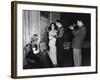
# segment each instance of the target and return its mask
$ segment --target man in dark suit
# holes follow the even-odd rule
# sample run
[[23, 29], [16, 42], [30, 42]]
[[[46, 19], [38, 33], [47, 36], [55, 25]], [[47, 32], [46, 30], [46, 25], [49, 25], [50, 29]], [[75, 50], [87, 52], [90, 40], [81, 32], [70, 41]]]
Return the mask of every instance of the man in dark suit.
[[72, 41], [73, 55], [74, 61], [74, 65], [77, 66], [81, 66], [82, 59], [81, 54], [81, 52], [82, 44], [86, 34], [86, 29], [83, 22], [81, 20], [77, 20], [77, 24], [78, 28], [76, 31], [73, 26], [70, 26], [70, 28], [72, 31], [74, 35], [74, 37]]
[[62, 67], [63, 65], [63, 59], [62, 61], [63, 57], [63, 48], [64, 50], [63, 45], [63, 39], [64, 29], [60, 21], [58, 20], [56, 20], [56, 24], [58, 28], [58, 31], [56, 36], [57, 40], [56, 42], [57, 52], [57, 63], [58, 67]]

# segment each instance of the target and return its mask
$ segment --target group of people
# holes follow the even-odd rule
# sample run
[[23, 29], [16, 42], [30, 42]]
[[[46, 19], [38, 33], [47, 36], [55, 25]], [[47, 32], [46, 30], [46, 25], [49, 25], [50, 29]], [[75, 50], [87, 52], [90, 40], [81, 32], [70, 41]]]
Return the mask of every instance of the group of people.
[[[53, 65], [57, 65], [58, 67], [62, 67], [64, 65], [63, 61], [64, 57], [63, 59], [64, 55], [63, 56], [64, 52], [64, 46], [63, 48], [64, 42], [64, 35], [63, 37], [64, 33], [64, 29], [60, 21], [58, 20], [56, 20], [56, 25], [53, 23], [51, 23], [50, 28], [51, 26], [51, 30], [49, 32], [49, 47], [50, 45], [49, 55], [53, 63]], [[73, 54], [74, 66], [81, 66], [82, 64], [82, 50], [81, 52], [82, 44], [83, 43], [86, 33], [86, 28], [84, 24], [81, 20], [77, 20], [76, 24], [74, 24], [68, 27], [72, 32], [74, 36], [74, 37], [71, 43], [72, 44], [71, 47], [73, 50]], [[76, 30], [75, 28], [77, 25], [78, 29]], [[56, 29], [56, 27], [57, 25], [58, 29]]]
[[[63, 44], [63, 40], [64, 42], [63, 37], [64, 33], [64, 29], [60, 21], [58, 20], [56, 20], [56, 23], [51, 23], [50, 27], [51, 29], [49, 31], [49, 47], [50, 47], [49, 51], [49, 55], [52, 61], [54, 66], [56, 66], [61, 67], [63, 64], [63, 59], [62, 61], [63, 57], [63, 50], [64, 52]], [[56, 29], [56, 27], [57, 27], [57, 28]]]
[[[64, 45], [63, 47], [64, 43], [64, 28], [61, 23], [60, 20], [56, 20], [56, 21], [55, 23], [51, 23], [48, 29], [48, 36], [49, 34], [48, 41], [49, 39], [48, 43], [49, 49], [47, 52], [49, 60], [49, 63], [53, 63], [52, 64], [53, 66], [62, 67], [63, 67], [63, 63]], [[81, 20], [77, 20], [77, 24], [72, 24], [74, 25], [72, 25], [68, 27], [72, 32], [74, 36], [74, 38], [73, 38], [71, 46], [73, 50], [73, 55], [74, 65], [77, 66], [81, 66], [82, 62], [82, 57], [81, 52], [82, 52], [81, 50], [83, 41], [85, 37], [86, 33], [86, 29], [84, 24]], [[28, 54], [32, 53], [36, 54], [39, 53], [39, 47], [35, 45], [35, 41], [32, 47], [31, 45], [31, 50]], [[34, 59], [35, 57], [38, 61], [42, 61], [40, 59], [35, 56]], [[78, 27], [77, 31], [76, 29], [75, 31], [75, 26], [77, 25]], [[28, 56], [30, 55], [26, 56], [29, 57], [33, 58], [32, 55]], [[36, 34], [35, 36], [37, 37]], [[38, 40], [33, 40], [36, 41]], [[47, 58], [44, 60], [45, 61]], [[50, 61], [51, 59], [51, 62]]]

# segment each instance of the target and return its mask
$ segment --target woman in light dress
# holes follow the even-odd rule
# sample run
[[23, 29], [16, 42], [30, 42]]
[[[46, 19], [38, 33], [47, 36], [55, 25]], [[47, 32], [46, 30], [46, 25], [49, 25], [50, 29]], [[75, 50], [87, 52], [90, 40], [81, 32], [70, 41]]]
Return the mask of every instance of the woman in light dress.
[[49, 29], [49, 45], [50, 49], [49, 50], [49, 55], [54, 66], [58, 65], [57, 64], [57, 59], [56, 56], [57, 58], [56, 53], [56, 39], [57, 38], [53, 37], [57, 35], [57, 28], [55, 24], [53, 23], [51, 23]]

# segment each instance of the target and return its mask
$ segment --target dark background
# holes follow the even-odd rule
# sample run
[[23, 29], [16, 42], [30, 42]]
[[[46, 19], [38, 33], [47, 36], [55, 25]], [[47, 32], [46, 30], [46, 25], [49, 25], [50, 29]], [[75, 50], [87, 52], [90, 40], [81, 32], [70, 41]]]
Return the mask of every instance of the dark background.
[[65, 30], [65, 39], [68, 34], [70, 36], [68, 40], [70, 41], [72, 39], [73, 35], [72, 34], [68, 29], [69, 26], [73, 24], [76, 24], [76, 22], [78, 19], [82, 20], [85, 25], [86, 29], [87, 27], [87, 32], [86, 36], [85, 41], [90, 41], [91, 37], [90, 34], [91, 36], [91, 22], [90, 24], [91, 20], [90, 22], [91, 18], [91, 15], [90, 14], [80, 13], [61, 13], [61, 14], [60, 18], [61, 16], [61, 21]]
[[[82, 66], [90, 66], [91, 64], [91, 45], [90, 47], [91, 41], [91, 15], [90, 14], [80, 13], [61, 13], [60, 16], [61, 21], [65, 31], [64, 34], [64, 39], [65, 43], [70, 42], [72, 42], [74, 36], [71, 31], [71, 30], [68, 29], [69, 26], [73, 24], [77, 24], [76, 23], [78, 19], [82, 20], [82, 21], [84, 24], [87, 30], [86, 36], [84, 41], [84, 45], [88, 45], [87, 46], [83, 46], [82, 49]], [[73, 55], [72, 48], [68, 49], [65, 49], [64, 52], [64, 60], [65, 66], [69, 66], [67, 67], [71, 66], [74, 66], [73, 57]]]

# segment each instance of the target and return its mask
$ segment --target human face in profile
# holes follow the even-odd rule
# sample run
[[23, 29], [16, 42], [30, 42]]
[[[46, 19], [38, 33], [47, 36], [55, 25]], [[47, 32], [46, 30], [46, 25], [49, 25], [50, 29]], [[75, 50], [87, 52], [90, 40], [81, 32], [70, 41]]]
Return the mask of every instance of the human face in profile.
[[82, 21], [77, 20], [77, 24], [80, 28], [83, 24]]
[[51, 26], [51, 30], [55, 30], [55, 27], [53, 23]]
[[56, 21], [56, 26], [59, 27], [59, 23], [57, 22]]

